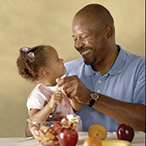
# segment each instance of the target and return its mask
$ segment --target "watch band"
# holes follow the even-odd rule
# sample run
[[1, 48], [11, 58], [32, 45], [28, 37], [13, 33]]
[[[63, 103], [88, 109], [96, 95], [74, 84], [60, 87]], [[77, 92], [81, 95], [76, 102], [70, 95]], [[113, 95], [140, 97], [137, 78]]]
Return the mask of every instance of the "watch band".
[[91, 100], [88, 106], [91, 107], [92, 107], [94, 103], [99, 97], [100, 96], [96, 93], [93, 93], [90, 95], [92, 99]]
[[92, 107], [95, 101], [96, 100], [92, 99], [91, 100], [88, 106], [91, 107]]

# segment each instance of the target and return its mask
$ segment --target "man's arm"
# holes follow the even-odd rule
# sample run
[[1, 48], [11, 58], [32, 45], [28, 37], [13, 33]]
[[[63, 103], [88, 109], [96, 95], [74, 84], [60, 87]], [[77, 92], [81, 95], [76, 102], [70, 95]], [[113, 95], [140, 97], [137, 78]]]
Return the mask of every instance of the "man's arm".
[[121, 123], [129, 124], [131, 126], [136, 130], [141, 131], [146, 131], [145, 128], [145, 106], [142, 104], [138, 104], [123, 102], [119, 101], [103, 95], [99, 94], [99, 99], [94, 102], [93, 108], [94, 108], [99, 111], [112, 118], [118, 122]]
[[[124, 102], [116, 100], [101, 94], [99, 94], [99, 99], [94, 103], [93, 108], [112, 118], [118, 122], [121, 123], [129, 124], [131, 126], [136, 130], [142, 131], [146, 131], [145, 128], [145, 106], [141, 104], [137, 104]], [[88, 89], [86, 87], [80, 80], [77, 76], [69, 76], [71, 77], [66, 77], [62, 79], [57, 79], [58, 81], [57, 85], [58, 87], [62, 87], [64, 91], [67, 95], [70, 99], [71, 98], [75, 97], [78, 102], [87, 104], [87, 106], [90, 102], [91, 98], [90, 96], [92, 92]]]

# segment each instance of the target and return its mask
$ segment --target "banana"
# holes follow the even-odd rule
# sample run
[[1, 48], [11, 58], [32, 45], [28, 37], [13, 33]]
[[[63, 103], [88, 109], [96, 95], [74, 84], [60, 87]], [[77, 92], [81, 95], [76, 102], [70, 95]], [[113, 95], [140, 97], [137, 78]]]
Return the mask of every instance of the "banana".
[[101, 143], [102, 141], [102, 146], [131, 146], [133, 145], [129, 142], [124, 140], [102, 140]]

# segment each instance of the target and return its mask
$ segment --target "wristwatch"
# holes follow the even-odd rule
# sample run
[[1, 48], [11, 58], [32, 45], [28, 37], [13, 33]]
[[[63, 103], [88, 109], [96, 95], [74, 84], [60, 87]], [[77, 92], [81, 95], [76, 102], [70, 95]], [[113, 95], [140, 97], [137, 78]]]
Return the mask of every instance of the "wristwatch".
[[92, 107], [94, 103], [98, 98], [99, 100], [99, 95], [96, 93], [91, 93], [91, 95], [90, 95], [92, 99], [91, 100], [88, 106], [91, 107]]

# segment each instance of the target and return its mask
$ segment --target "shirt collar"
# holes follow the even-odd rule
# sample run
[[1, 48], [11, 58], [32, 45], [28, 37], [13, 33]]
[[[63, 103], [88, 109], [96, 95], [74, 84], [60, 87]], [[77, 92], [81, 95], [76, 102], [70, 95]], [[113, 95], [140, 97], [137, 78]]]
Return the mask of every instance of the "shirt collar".
[[108, 74], [113, 75], [120, 74], [122, 70], [126, 60], [126, 56], [125, 52], [122, 48], [121, 46], [117, 45], [118, 50], [119, 48], [119, 53], [117, 58], [113, 66], [108, 72]]
[[[121, 72], [126, 60], [125, 56], [125, 52], [122, 48], [121, 46], [117, 45], [118, 50], [119, 48], [119, 53], [117, 58], [113, 66], [106, 74], [115, 75], [121, 73]], [[98, 73], [92, 69], [91, 65], [85, 65], [85, 76], [92, 76], [94, 73]]]
[[57, 92], [57, 86], [46, 86], [55, 92], [56, 90]]
[[85, 65], [85, 76], [92, 76], [92, 74], [97, 73], [92, 69], [91, 65]]
[[57, 91], [57, 86], [46, 86], [42, 83], [37, 85], [39, 87], [40, 86], [44, 88], [48, 88], [54, 91], [54, 92]]

